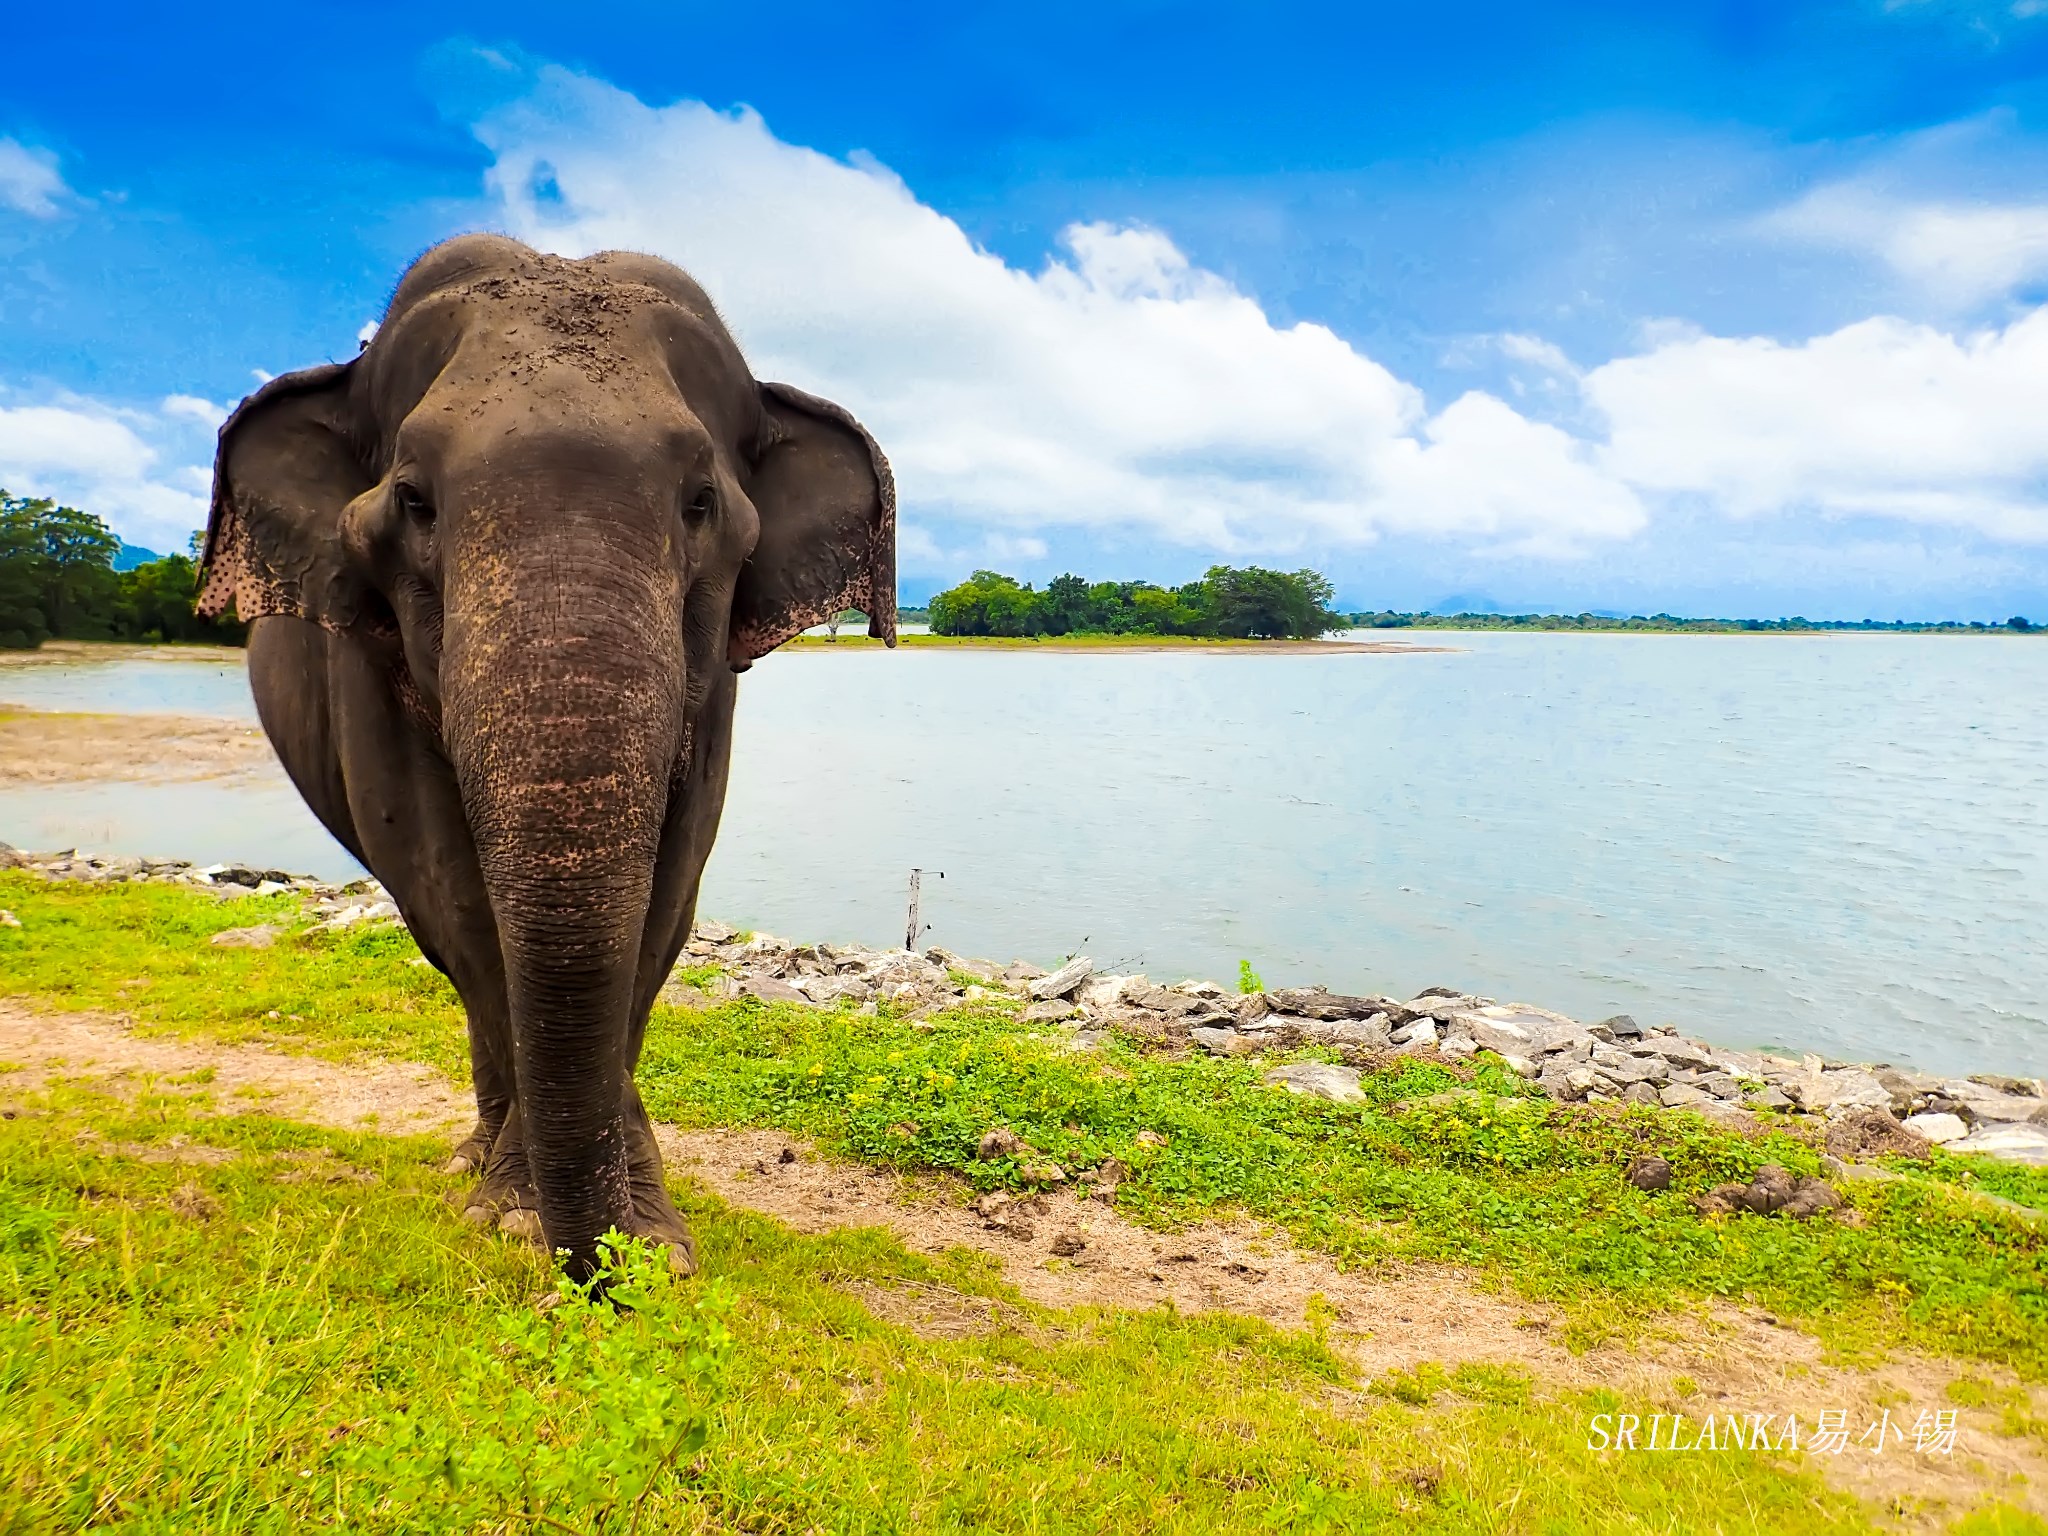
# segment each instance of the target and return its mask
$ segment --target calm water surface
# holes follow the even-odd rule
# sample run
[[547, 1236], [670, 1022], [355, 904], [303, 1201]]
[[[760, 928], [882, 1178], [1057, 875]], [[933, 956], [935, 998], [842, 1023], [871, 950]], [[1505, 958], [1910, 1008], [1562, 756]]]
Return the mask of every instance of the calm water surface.
[[[706, 912], [794, 937], [901, 942], [906, 871], [925, 867], [926, 940], [971, 953], [1048, 959], [1076, 949], [1160, 976], [1231, 977], [1245, 957], [1269, 980], [1401, 992], [1444, 983], [1596, 1017], [1621, 1010], [1736, 1045], [1773, 1043], [1946, 1070], [2048, 1072], [2048, 966], [2040, 896], [2048, 887], [2048, 642], [2020, 638], [1465, 636], [1453, 655], [1297, 657], [896, 652], [771, 656], [743, 684], [732, 791], [702, 904]], [[89, 786], [0, 792], [0, 837], [16, 844], [243, 858], [336, 874], [353, 868], [279, 779], [263, 786]], [[214, 664], [138, 661], [0, 671], [0, 697], [47, 707], [253, 714], [239, 670]]]

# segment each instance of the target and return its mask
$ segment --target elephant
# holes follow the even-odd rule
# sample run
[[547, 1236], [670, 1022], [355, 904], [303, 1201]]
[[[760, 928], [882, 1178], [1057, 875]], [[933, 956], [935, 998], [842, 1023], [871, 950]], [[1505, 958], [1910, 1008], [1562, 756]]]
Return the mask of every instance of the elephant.
[[895, 489], [884, 452], [847, 410], [786, 384], [758, 382], [702, 286], [666, 260], [621, 251], [564, 259], [502, 236], [470, 233], [433, 246], [407, 267], [376, 330], [356, 357], [269, 379], [221, 426], [200, 573], [200, 611], [234, 609], [248, 625], [248, 673], [260, 723], [294, 785], [320, 822], [387, 890], [427, 961], [450, 980], [465, 1010], [477, 1119], [445, 1171], [481, 1175], [466, 1216], [544, 1241], [580, 1280], [599, 1272], [598, 1244], [612, 1228], [665, 1245], [678, 1272], [697, 1268], [695, 1241], [667, 1191], [652, 1125], [633, 1080], [653, 1005], [687, 938], [727, 788], [739, 672], [813, 623], [858, 608], [872, 636], [895, 645]]

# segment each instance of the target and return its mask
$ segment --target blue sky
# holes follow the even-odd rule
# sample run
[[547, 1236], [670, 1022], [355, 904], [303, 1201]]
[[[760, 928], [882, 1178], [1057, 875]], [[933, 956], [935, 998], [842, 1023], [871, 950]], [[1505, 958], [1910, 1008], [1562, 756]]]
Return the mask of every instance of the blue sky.
[[201, 518], [212, 425], [260, 375], [352, 353], [407, 259], [445, 233], [490, 226], [569, 252], [632, 244], [690, 265], [719, 298], [758, 371], [832, 394], [862, 415], [896, 460], [905, 497], [904, 589], [914, 597], [985, 563], [1039, 580], [1061, 571], [1182, 579], [1218, 559], [1324, 567], [1350, 605], [1414, 608], [1457, 595], [1507, 606], [1849, 616], [2048, 614], [2048, 0], [1882, 4], [1274, 6], [805, 7], [395, 7], [40, 9], [10, 24], [10, 89], [0, 103], [0, 484], [91, 505], [133, 541], [166, 548]]

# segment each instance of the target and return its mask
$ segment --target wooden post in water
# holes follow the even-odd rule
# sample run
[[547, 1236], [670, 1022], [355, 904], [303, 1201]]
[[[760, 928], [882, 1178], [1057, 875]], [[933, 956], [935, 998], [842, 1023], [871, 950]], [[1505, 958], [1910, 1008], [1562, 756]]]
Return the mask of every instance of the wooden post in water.
[[[913, 868], [910, 874], [905, 949], [911, 951], [916, 951], [918, 940], [923, 930], [920, 907], [922, 869]], [[933, 871], [938, 879], [945, 878], [943, 871]]]

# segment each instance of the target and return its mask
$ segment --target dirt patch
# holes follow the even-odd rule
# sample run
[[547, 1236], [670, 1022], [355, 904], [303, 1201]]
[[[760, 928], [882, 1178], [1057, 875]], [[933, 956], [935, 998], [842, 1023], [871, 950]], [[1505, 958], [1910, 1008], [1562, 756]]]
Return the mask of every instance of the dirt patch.
[[76, 665], [80, 663], [142, 660], [155, 661], [188, 661], [243, 666], [247, 652], [239, 647], [196, 644], [155, 644], [128, 642], [58, 640], [54, 638], [31, 650], [0, 650], [0, 670], [48, 665]]
[[0, 786], [115, 781], [186, 781], [275, 775], [281, 771], [260, 729], [242, 722], [204, 717], [142, 714], [88, 714], [45, 712], [0, 702]]
[[[1842, 1413], [1850, 1436], [1841, 1452], [1812, 1458], [1830, 1481], [1894, 1514], [1906, 1528], [1934, 1529], [1990, 1496], [2048, 1514], [2048, 1449], [2036, 1436], [2000, 1434], [2002, 1407], [1958, 1408], [1947, 1392], [1961, 1377], [1982, 1377], [2038, 1419], [2048, 1406], [2003, 1372], [1910, 1355], [1868, 1370], [1831, 1364], [1814, 1338], [1757, 1310], [1722, 1305], [1683, 1315], [1650, 1338], [1574, 1351], [1559, 1312], [1488, 1287], [1470, 1271], [1410, 1264], [1353, 1274], [1251, 1222], [1207, 1222], [1166, 1234], [1136, 1225], [1104, 1204], [1064, 1193], [1010, 1206], [993, 1222], [976, 1215], [960, 1182], [831, 1162], [800, 1141], [766, 1130], [683, 1131], [658, 1127], [669, 1168], [730, 1203], [810, 1233], [873, 1225], [928, 1253], [960, 1246], [991, 1254], [1022, 1297], [1050, 1308], [1172, 1306], [1184, 1312], [1229, 1311], [1291, 1330], [1311, 1326], [1311, 1301], [1328, 1321], [1331, 1346], [1374, 1382], [1427, 1365], [1508, 1367], [1527, 1372], [1538, 1389], [1606, 1386], [1642, 1421], [1637, 1443], [1647, 1442], [1651, 1414], [1685, 1414], [1693, 1437], [1704, 1418], [1769, 1416], [1774, 1439], [1795, 1414], [1804, 1446], [1823, 1413]], [[17, 1069], [0, 1076], [0, 1101], [55, 1078], [97, 1077], [119, 1086], [180, 1077], [215, 1094], [218, 1111], [261, 1110], [336, 1128], [460, 1134], [473, 1119], [469, 1099], [427, 1068], [383, 1061], [339, 1065], [253, 1045], [220, 1046], [137, 1034], [120, 1021], [87, 1015], [42, 1015], [0, 998], [0, 1057]], [[847, 1288], [878, 1316], [932, 1338], [1046, 1327], [1022, 1307], [937, 1286], [847, 1281]], [[1954, 1453], [1932, 1457], [1912, 1449], [1919, 1414], [1955, 1411]], [[324, 1181], [361, 1180], [362, 1173], [325, 1156], [307, 1156], [291, 1175]], [[190, 1143], [150, 1154], [203, 1165], [217, 1150]], [[1856, 1437], [1888, 1421], [1890, 1438], [1881, 1452]]]
[[139, 1034], [118, 1020], [82, 1014], [42, 1014], [0, 998], [0, 1057], [17, 1069], [0, 1076], [0, 1101], [41, 1086], [52, 1078], [103, 1080], [118, 1090], [183, 1078], [213, 1095], [219, 1113], [262, 1111], [333, 1129], [377, 1129], [399, 1134], [461, 1133], [474, 1122], [473, 1101], [427, 1067], [396, 1062], [337, 1064], [256, 1044], [224, 1045]]

